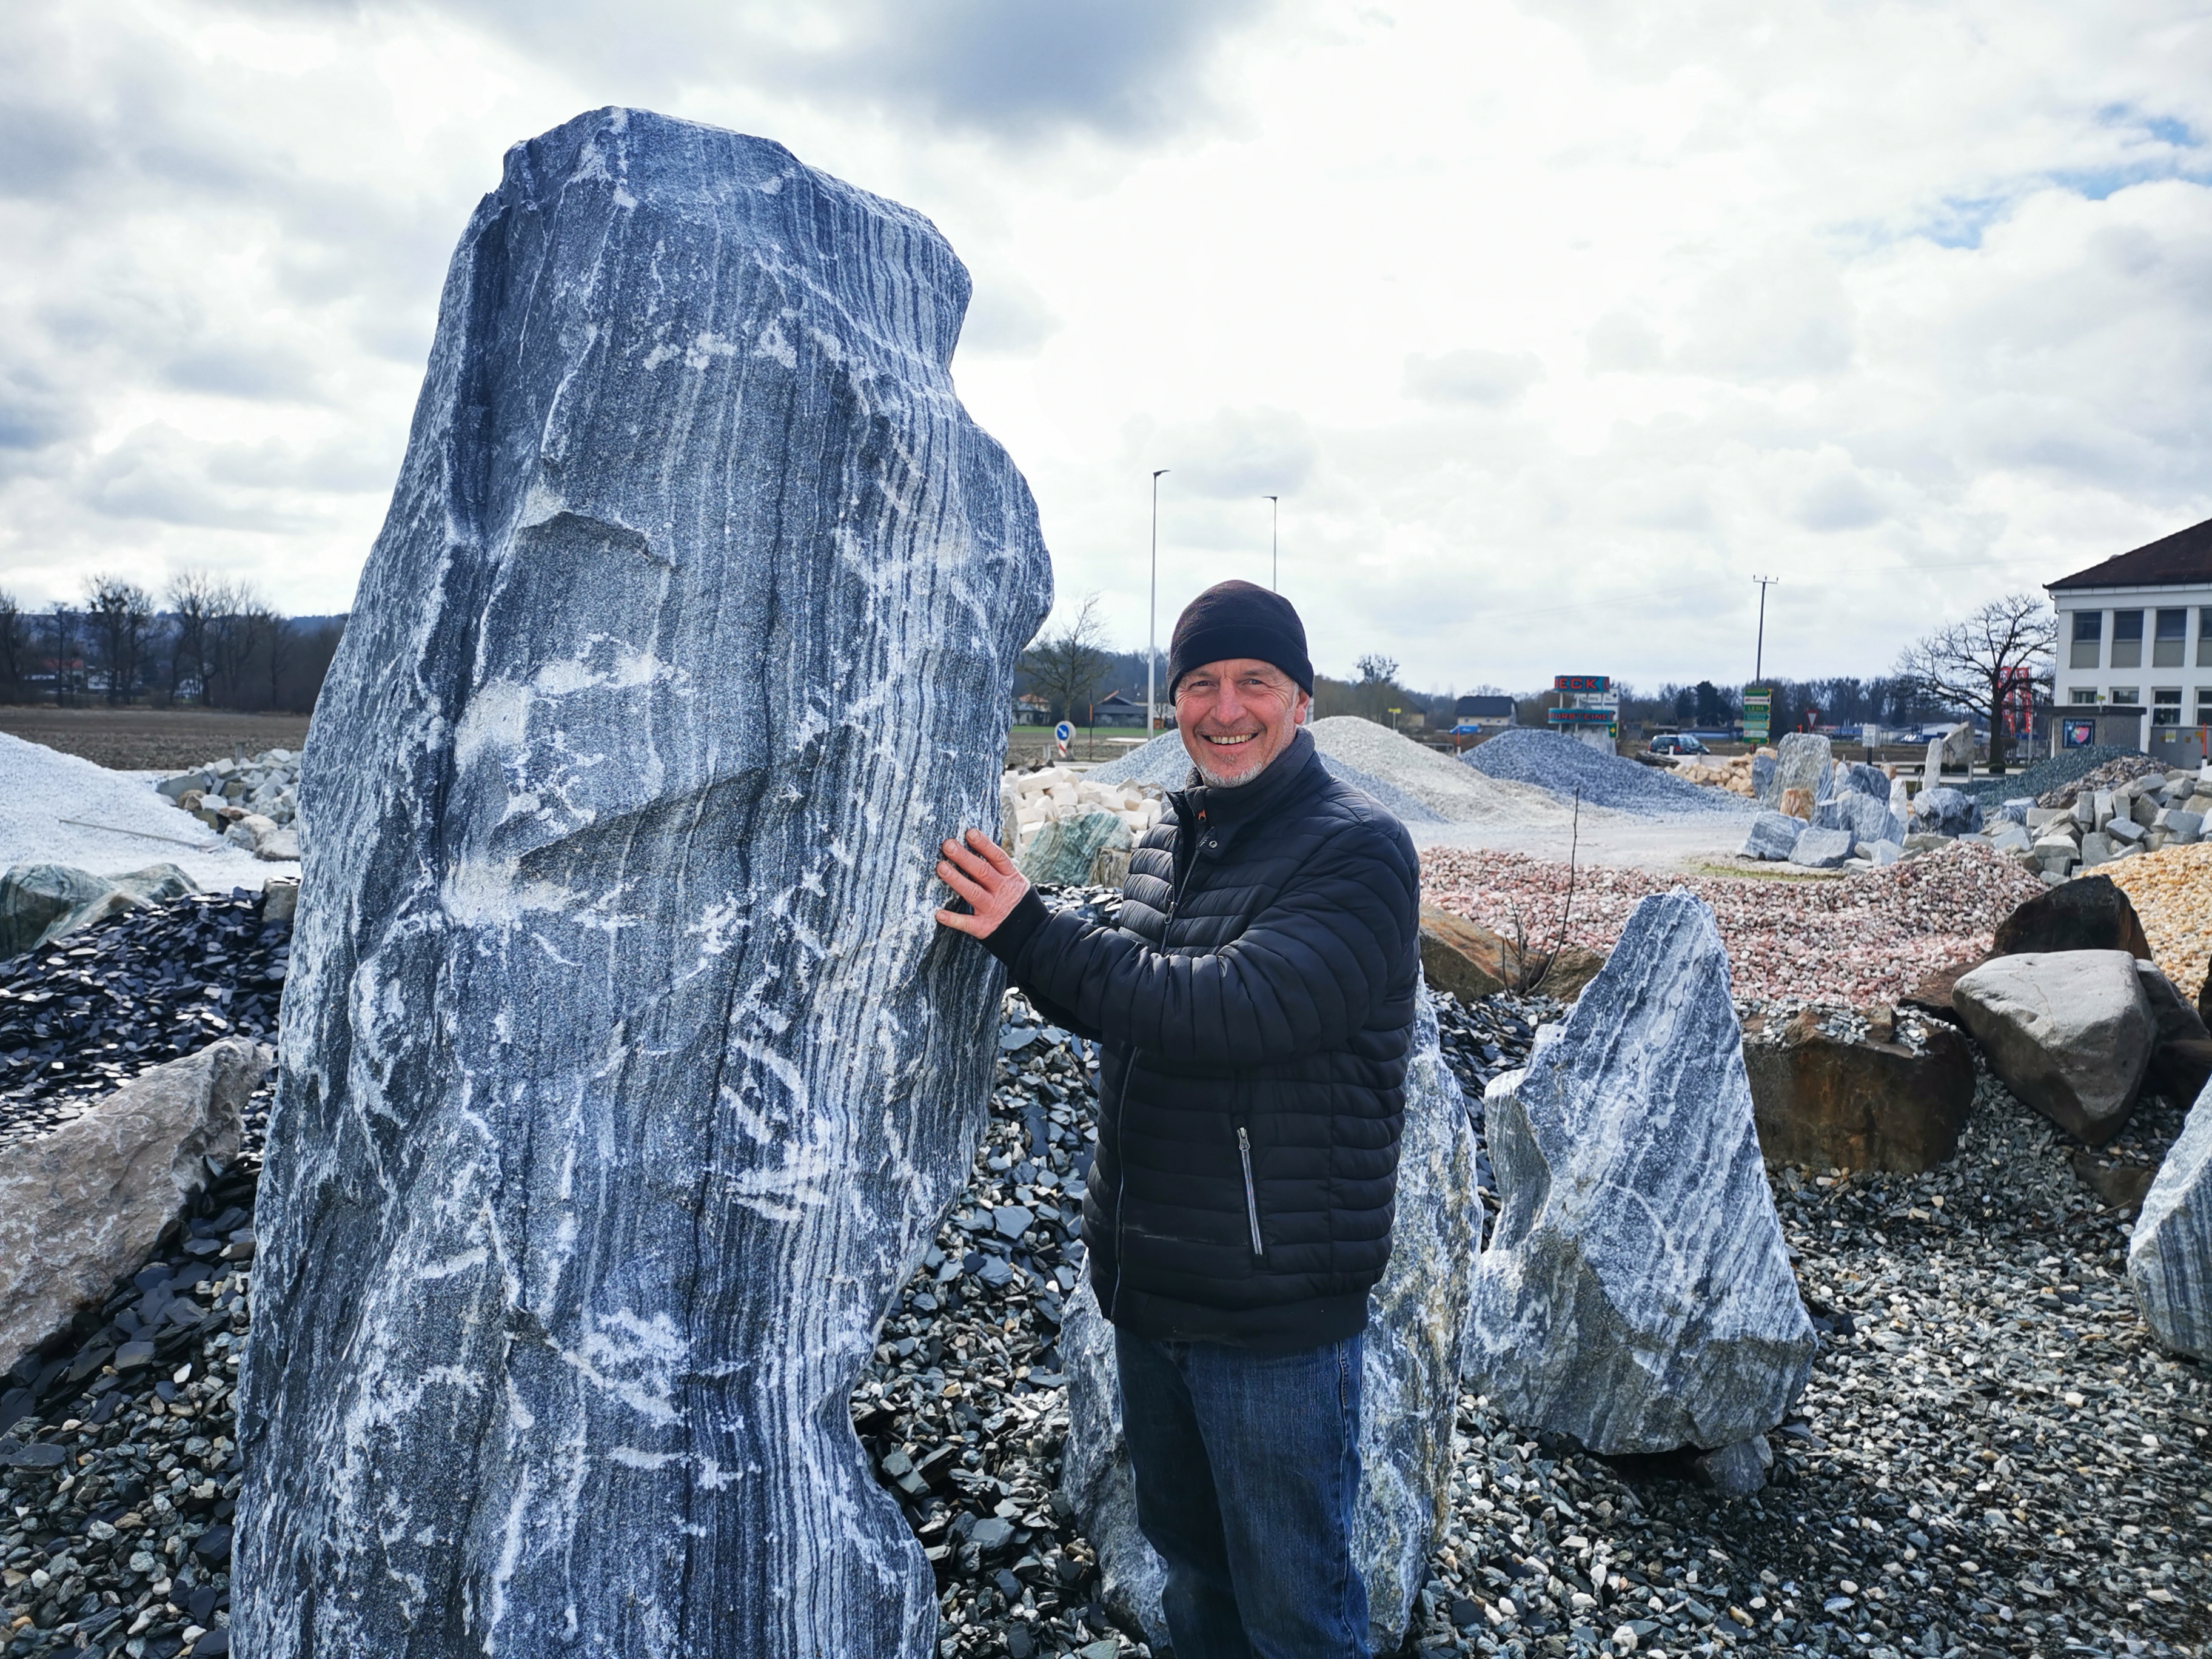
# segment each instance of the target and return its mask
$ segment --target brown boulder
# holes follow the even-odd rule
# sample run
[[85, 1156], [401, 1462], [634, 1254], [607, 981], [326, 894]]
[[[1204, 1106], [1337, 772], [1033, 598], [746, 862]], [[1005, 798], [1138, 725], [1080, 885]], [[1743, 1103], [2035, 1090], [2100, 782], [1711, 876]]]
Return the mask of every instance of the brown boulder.
[[1891, 1016], [1893, 1041], [1852, 1040], [1827, 1032], [1811, 1011], [1804, 1011], [1774, 1032], [1756, 1014], [1746, 1021], [1744, 1052], [1761, 1152], [1769, 1164], [1917, 1174], [1951, 1158], [1972, 1108], [1975, 1088], [1974, 1068], [1967, 1041], [1948, 1024], [1906, 1014]]
[[1783, 814], [1810, 822], [1814, 805], [1812, 790], [1800, 787], [1789, 787], [1781, 790], [1778, 809]]
[[1419, 911], [1419, 949], [1424, 975], [1429, 985], [1470, 1002], [1508, 989], [1506, 959], [1510, 951], [1504, 940], [1492, 931], [1424, 903]]
[[79, 1310], [108, 1297], [118, 1282], [137, 1271], [216, 1168], [235, 1160], [241, 1143], [241, 1107], [274, 1062], [270, 1049], [232, 1037], [141, 1075], [51, 1134], [0, 1152], [0, 1368], [7, 1367], [69, 1325]]
[[[1430, 986], [1468, 1000], [1521, 989], [1523, 981], [1522, 956], [1511, 941], [1492, 930], [1424, 904], [1419, 911], [1419, 943], [1424, 976]], [[1528, 962], [1528, 988], [1563, 1001], [1572, 1001], [1604, 966], [1605, 957], [1582, 947], [1568, 945], [1549, 957], [1532, 952]]]
[[2105, 876], [2086, 876], [2067, 882], [2022, 903], [1996, 929], [1994, 953], [2000, 956], [2075, 951], [2121, 950], [2146, 961], [2152, 955], [2140, 921], [2126, 893]]
[[1921, 977], [1900, 999], [1901, 1005], [1936, 1017], [1958, 1026], [1962, 1023], [1953, 1002], [1953, 991], [1958, 979], [1991, 958], [1985, 954], [1960, 959]]
[[2190, 1038], [2166, 1042], [2154, 1052], [2146, 1078], [2146, 1088], [2166, 1097], [2172, 1103], [2186, 1105], [2193, 1103], [2212, 1082], [2212, 1041]]

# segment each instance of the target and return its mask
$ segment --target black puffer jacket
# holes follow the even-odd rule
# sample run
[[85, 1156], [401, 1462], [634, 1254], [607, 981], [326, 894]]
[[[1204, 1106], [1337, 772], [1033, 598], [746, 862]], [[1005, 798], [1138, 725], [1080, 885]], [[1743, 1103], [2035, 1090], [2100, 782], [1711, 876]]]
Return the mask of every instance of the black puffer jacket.
[[1364, 1327], [1367, 1296], [1389, 1260], [1406, 1069], [1418, 995], [1418, 861], [1404, 828], [1369, 798], [1331, 778], [1304, 731], [1255, 781], [1236, 790], [1195, 787], [1171, 796], [1171, 810], [1134, 852], [1118, 929], [1098, 929], [1029, 895], [987, 942], [1048, 1017], [1101, 1042], [1099, 1144], [1083, 1210], [1094, 1286], [1109, 1317], [1141, 1334], [1286, 1351], [1343, 1339]]

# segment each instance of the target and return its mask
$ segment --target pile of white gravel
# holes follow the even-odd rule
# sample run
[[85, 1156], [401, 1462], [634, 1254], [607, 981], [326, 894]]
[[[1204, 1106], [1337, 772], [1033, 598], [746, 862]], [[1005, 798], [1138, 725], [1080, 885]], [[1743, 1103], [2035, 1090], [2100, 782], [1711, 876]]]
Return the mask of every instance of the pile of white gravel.
[[222, 891], [241, 886], [258, 892], [271, 876], [297, 876], [296, 862], [268, 862], [228, 843], [156, 793], [154, 786], [163, 774], [113, 771], [80, 758], [0, 732], [0, 868], [22, 864], [52, 863], [74, 866], [97, 875], [118, 875], [160, 863], [175, 864], [204, 890]]
[[[1571, 812], [1554, 796], [1543, 789], [1491, 779], [1376, 724], [1358, 717], [1335, 716], [1313, 722], [1308, 729], [1331, 775], [1363, 791], [1407, 823], [1501, 823], [1539, 827], [1567, 824]], [[1187, 781], [1192, 768], [1178, 732], [1170, 730], [1113, 763], [1095, 769], [1088, 776], [1100, 784], [1139, 783], [1179, 790]]]

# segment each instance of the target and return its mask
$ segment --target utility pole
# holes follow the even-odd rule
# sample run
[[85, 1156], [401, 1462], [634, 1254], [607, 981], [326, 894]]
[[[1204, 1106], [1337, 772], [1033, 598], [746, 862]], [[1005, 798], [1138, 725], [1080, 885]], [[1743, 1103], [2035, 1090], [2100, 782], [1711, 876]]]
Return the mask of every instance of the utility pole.
[[1778, 584], [1778, 579], [1755, 575], [1752, 579], [1759, 585], [1759, 604], [1753, 684], [1763, 683], [1763, 629], [1765, 604], [1767, 587]]
[[1272, 512], [1271, 535], [1271, 591], [1279, 592], [1279, 495], [1268, 495], [1265, 498], [1270, 501]]
[[1156, 692], [1157, 620], [1158, 481], [1170, 469], [1158, 469], [1152, 472], [1151, 581], [1148, 610], [1147, 688], [1147, 738], [1158, 730]]

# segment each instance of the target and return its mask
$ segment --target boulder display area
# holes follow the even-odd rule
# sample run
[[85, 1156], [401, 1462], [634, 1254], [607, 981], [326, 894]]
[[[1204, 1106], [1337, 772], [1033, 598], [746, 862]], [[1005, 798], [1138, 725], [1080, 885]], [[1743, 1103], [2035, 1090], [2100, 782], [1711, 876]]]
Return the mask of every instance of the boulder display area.
[[[2203, 1469], [2212, 1395], [2202, 1367], [2160, 1352], [2125, 1283], [2127, 1211], [2110, 1208], [2071, 1164], [2079, 1150], [1984, 1072], [1955, 1157], [1924, 1174], [1851, 1176], [1790, 1165], [1772, 1172], [1776, 1211], [1820, 1345], [1806, 1388], [1771, 1439], [1776, 1466], [1758, 1497], [1725, 1503], [1662, 1459], [1607, 1462], [1558, 1437], [1517, 1430], [1483, 1397], [1463, 1392], [1448, 1523], [1428, 1562], [1411, 1641], [1422, 1652], [1559, 1653], [1668, 1652], [1965, 1654], [2197, 1654], [2212, 1587], [2212, 1498]], [[1144, 1650], [1103, 1608], [1094, 1552], [1059, 1496], [1066, 1413], [1059, 1323], [1082, 1270], [1070, 1223], [1092, 1132], [1091, 1050], [1006, 999], [986, 1135], [958, 1195], [885, 1320], [850, 1401], [860, 1443], [936, 1570], [940, 1655], [1113, 1657]], [[83, 1328], [0, 1394], [0, 1609], [9, 1656], [226, 1653], [230, 1526], [242, 1465], [234, 1415], [237, 1358], [254, 1313], [254, 1212], [268, 1095], [247, 1103], [240, 1166], [196, 1201], [191, 1219], [108, 1304], [110, 1326]], [[241, 1035], [267, 1036], [260, 1000], [282, 977], [290, 936], [243, 900], [187, 899], [100, 923], [76, 943], [6, 964], [0, 1054], [80, 1032], [40, 1065], [39, 1092], [0, 1092], [0, 1141], [29, 1134], [159, 1059], [179, 1018], [226, 1008]], [[1440, 1003], [1442, 1045], [1472, 1111], [1481, 1185], [1492, 1193], [1480, 1098], [1561, 1006], [1500, 997]], [[2154, 1167], [2181, 1128], [2181, 1109], [2152, 1099], [2094, 1158], [2111, 1170]], [[134, 1330], [152, 1332], [153, 1363], [118, 1367], [114, 1355]], [[1054, 895], [1109, 916], [1114, 894]]]

